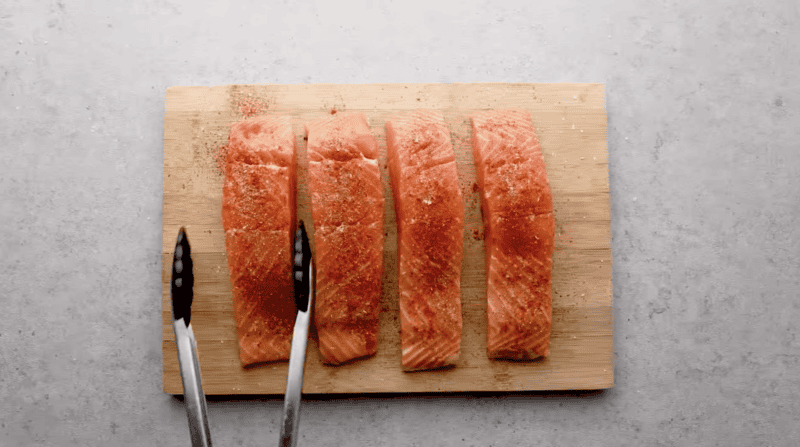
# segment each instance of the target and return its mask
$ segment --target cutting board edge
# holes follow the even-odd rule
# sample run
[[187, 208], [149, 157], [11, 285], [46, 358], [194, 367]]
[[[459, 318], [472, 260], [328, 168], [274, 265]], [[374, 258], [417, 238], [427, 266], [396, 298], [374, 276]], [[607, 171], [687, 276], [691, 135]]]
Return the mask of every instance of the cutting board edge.
[[[604, 143], [603, 150], [607, 156], [608, 151], [607, 130], [607, 115], [605, 91], [604, 83], [570, 83], [574, 86], [598, 86], [602, 94], [602, 107], [600, 107], [603, 119], [603, 137]], [[609, 264], [613, 270], [611, 243], [611, 227], [610, 218], [611, 208], [609, 183], [608, 185], [610, 167], [606, 162], [605, 167], [605, 181], [606, 187], [604, 201], [608, 206], [608, 214], [609, 218], [608, 233]], [[438, 83], [375, 83], [353, 84], [314, 84], [329, 87], [371, 85], [383, 85], [399, 87], [410, 87], [423, 88], [427, 86], [442, 86]], [[566, 85], [562, 83], [502, 83], [480, 82], [478, 83], [453, 83], [448, 85], [459, 86], [480, 86], [484, 87], [507, 86], [554, 85]], [[173, 94], [182, 89], [206, 89], [211, 90], [222, 87], [228, 87], [232, 85], [220, 85], [218, 86], [173, 86], [167, 88], [167, 95]], [[420, 394], [443, 393], [439, 391], [429, 391], [400, 390], [396, 391], [367, 391], [362, 393], [377, 395], [383, 393]], [[234, 84], [234, 86], [254, 86], [267, 88], [272, 87], [286, 88], [300, 85], [298, 84], [286, 83], [284, 84]], [[485, 391], [470, 389], [459, 391], [443, 391], [447, 394], [470, 392], [484, 392], [513, 393], [515, 390], [489, 390]], [[613, 371], [613, 365], [610, 371], [610, 378], [607, 382], [608, 386], [599, 388], [595, 387], [585, 389], [609, 389], [614, 386]], [[560, 390], [575, 390], [579, 388], [551, 388], [521, 390], [533, 392], [548, 390], [556, 392]], [[165, 376], [163, 384], [166, 394], [180, 395], [180, 392], [167, 392], [169, 388]], [[613, 339], [614, 333], [612, 324], [611, 333], [611, 354], [613, 357]], [[209, 395], [248, 395], [247, 393], [225, 394], [218, 393]], [[328, 393], [315, 393], [312, 395], [320, 395], [339, 394], [335, 391]], [[613, 305], [613, 290], [609, 289], [611, 296], [608, 304]], [[272, 396], [278, 396], [282, 394], [269, 393], [257, 395]], [[165, 102], [165, 115], [169, 106]], [[162, 179], [166, 183], [166, 170]], [[167, 151], [166, 140], [165, 136], [165, 152]], [[163, 238], [168, 239], [166, 233]], [[162, 282], [169, 279], [162, 278]], [[164, 245], [170, 242], [165, 240]], [[348, 392], [343, 394], [353, 394]]]

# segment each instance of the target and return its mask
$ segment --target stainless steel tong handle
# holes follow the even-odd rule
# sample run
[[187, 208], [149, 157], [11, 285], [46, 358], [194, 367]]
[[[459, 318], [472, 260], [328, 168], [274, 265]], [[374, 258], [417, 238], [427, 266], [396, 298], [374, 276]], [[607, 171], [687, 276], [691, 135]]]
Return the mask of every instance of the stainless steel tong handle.
[[284, 405], [283, 421], [281, 425], [280, 442], [280, 447], [293, 447], [297, 445], [297, 441], [299, 418], [299, 409], [300, 405], [309, 328], [314, 295], [313, 290], [314, 285], [313, 262], [308, 267], [307, 272], [310, 286], [309, 291], [309, 301], [306, 311], [299, 311], [294, 328], [292, 348], [290, 357]]
[[178, 350], [181, 374], [184, 390], [184, 397], [192, 443], [192, 447], [211, 447], [210, 432], [207, 415], [207, 406], [204, 394], [202, 390], [200, 371], [196, 353], [196, 341], [191, 326], [186, 326], [184, 320], [181, 319], [173, 322]]

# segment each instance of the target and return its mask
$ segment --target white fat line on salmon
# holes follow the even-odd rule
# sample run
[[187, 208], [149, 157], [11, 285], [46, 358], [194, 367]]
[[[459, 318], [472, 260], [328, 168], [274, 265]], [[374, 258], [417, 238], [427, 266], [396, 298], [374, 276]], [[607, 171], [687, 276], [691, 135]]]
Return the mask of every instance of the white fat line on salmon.
[[[487, 300], [487, 303], [490, 309], [496, 312], [500, 312], [501, 310], [508, 315], [513, 315], [512, 300], [509, 300], [507, 294], [511, 291], [511, 297], [516, 298], [516, 294], [513, 294], [513, 289], [510, 291], [506, 289], [502, 295], [498, 290], [500, 285], [496, 284], [492, 281], [489, 288], [493, 289], [495, 299]], [[497, 266], [493, 266], [490, 270], [494, 276], [503, 276], [503, 274], [498, 272]]]
[[423, 369], [427, 366], [434, 366], [429, 364], [423, 365], [422, 360], [429, 360], [430, 363], [436, 359], [435, 355], [429, 352], [430, 350], [425, 349], [425, 345], [422, 341], [405, 350], [404, 354], [409, 356], [405, 358], [403, 363], [406, 363], [408, 368], [416, 369], [421, 368]]
[[[410, 313], [409, 312], [408, 306], [404, 306], [400, 305], [401, 316], [407, 321], [414, 321]], [[410, 294], [404, 293], [404, 295], [408, 295]], [[404, 297], [404, 299], [409, 299], [406, 297]]]
[[[349, 160], [345, 161], [334, 160], [329, 158], [324, 158], [321, 160], [309, 160], [308, 163], [311, 164], [318, 164], [331, 163], [329, 164], [338, 163], [345, 163], [354, 159]], [[370, 164], [378, 165], [378, 160], [373, 158], [367, 158], [362, 152], [361, 156], [361, 160]]]

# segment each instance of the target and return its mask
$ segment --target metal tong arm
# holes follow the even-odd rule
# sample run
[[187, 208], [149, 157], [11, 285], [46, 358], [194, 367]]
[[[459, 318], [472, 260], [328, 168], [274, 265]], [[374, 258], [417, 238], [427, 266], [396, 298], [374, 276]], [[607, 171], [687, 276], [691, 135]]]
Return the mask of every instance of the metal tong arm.
[[299, 310], [293, 332], [293, 339], [289, 363], [286, 392], [285, 394], [283, 420], [281, 425], [280, 446], [285, 447], [296, 447], [299, 418], [299, 409], [302, 389], [304, 368], [306, 356], [308, 336], [314, 293], [314, 264], [312, 259], [308, 267], [309, 299], [306, 311]]
[[201, 377], [196, 352], [196, 341], [191, 326], [186, 326], [185, 321], [181, 319], [173, 321], [173, 325], [178, 352], [182, 382], [183, 382], [185, 406], [187, 413], [191, 438], [193, 447], [211, 447], [210, 431], [208, 423], [206, 399], [202, 389]]

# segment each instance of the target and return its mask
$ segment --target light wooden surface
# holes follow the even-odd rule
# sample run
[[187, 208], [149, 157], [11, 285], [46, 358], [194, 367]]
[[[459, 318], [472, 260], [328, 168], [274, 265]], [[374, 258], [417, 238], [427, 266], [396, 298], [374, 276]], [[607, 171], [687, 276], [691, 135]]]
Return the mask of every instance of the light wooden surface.
[[[372, 358], [337, 367], [322, 365], [314, 336], [309, 342], [303, 392], [309, 393], [443, 392], [601, 389], [613, 387], [613, 332], [611, 276], [611, 243], [605, 98], [602, 84], [369, 84], [365, 85], [239, 85], [208, 87], [174, 87], [167, 90], [165, 100], [162, 273], [163, 295], [163, 385], [166, 393], [183, 393], [171, 323], [169, 286], [172, 252], [179, 227], [185, 225], [192, 248], [196, 281], [191, 323], [197, 340], [204, 391], [209, 395], [252, 394], [283, 394], [286, 382], [287, 362], [245, 369], [240, 366], [221, 219], [222, 177], [214, 160], [219, 148], [226, 144], [230, 124], [252, 114], [284, 114], [292, 117], [298, 152], [298, 218], [305, 220], [313, 238], [310, 199], [306, 186], [306, 148], [302, 126], [308, 121], [336, 111], [364, 111], [379, 142], [381, 171], [386, 199], [386, 235], [384, 284], [378, 353]], [[490, 361], [486, 354], [486, 297], [481, 215], [470, 143], [470, 113], [478, 109], [525, 108], [531, 113], [545, 159], [554, 200], [556, 231], [553, 276], [553, 317], [550, 357], [536, 362]], [[466, 208], [462, 293], [464, 325], [461, 356], [455, 369], [408, 373], [401, 369], [397, 289], [397, 256], [395, 217], [386, 161], [385, 118], [419, 108], [441, 109], [451, 131]]]

